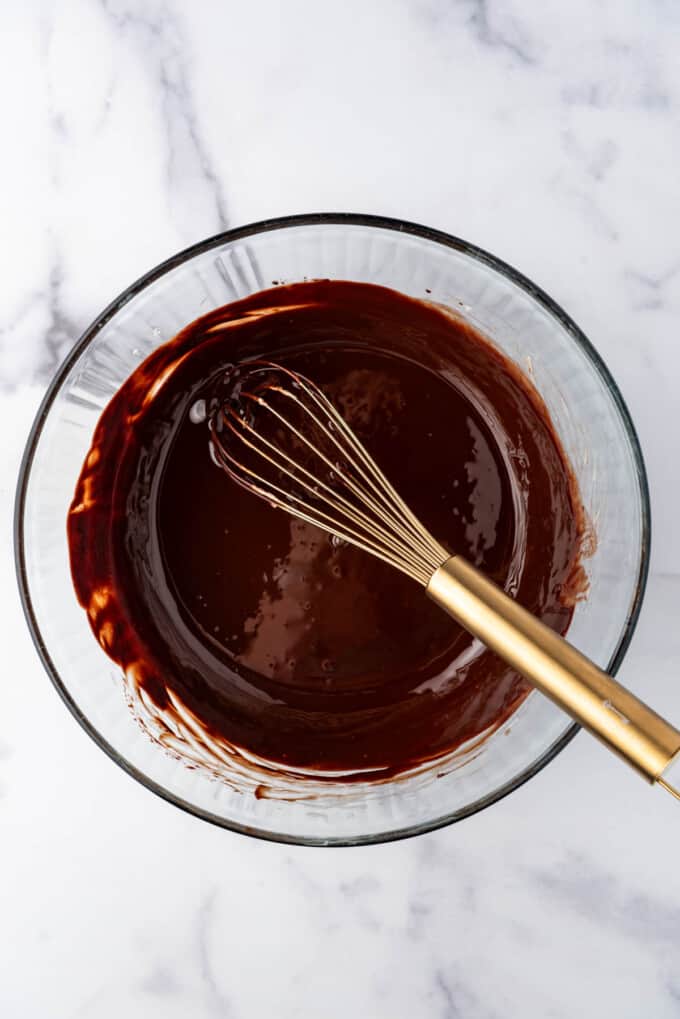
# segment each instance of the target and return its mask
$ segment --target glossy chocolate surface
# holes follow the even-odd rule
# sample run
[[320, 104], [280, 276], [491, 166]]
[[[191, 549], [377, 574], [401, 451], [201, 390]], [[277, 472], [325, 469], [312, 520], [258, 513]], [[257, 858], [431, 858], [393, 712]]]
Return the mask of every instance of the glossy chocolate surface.
[[437, 307], [372, 285], [321, 281], [274, 288], [212, 312], [152, 353], [115, 395], [101, 417], [77, 487], [68, 521], [72, 572], [77, 595], [102, 646], [162, 707], [171, 689], [211, 732], [264, 758], [291, 766], [385, 777], [442, 754], [504, 721], [526, 696], [528, 685], [427, 599], [423, 588], [388, 566], [271, 506], [237, 486], [211, 462], [206, 416], [228, 366], [259, 356], [291, 367], [318, 383], [347, 419], [401, 495], [443, 546], [466, 556], [553, 628], [564, 634], [584, 580], [579, 561], [584, 527], [578, 492], [543, 403], [521, 372], [469, 325]]

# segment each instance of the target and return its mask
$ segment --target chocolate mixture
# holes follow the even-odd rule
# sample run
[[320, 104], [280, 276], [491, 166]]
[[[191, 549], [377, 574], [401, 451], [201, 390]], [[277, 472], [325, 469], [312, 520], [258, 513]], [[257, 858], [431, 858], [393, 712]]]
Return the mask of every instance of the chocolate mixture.
[[469, 325], [433, 305], [373, 285], [321, 281], [276, 288], [213, 311], [152, 353], [125, 383], [102, 414], [67, 518], [72, 572], [77, 595], [102, 646], [162, 708], [171, 690], [213, 733], [268, 760], [300, 767], [385, 777], [442, 754], [505, 720], [525, 698], [528, 685], [427, 599], [424, 589], [392, 568], [269, 505], [236, 485], [210, 459], [207, 420], [226, 367], [257, 356], [274, 360], [314, 379], [340, 410], [401, 495], [442, 545], [467, 557], [549, 625], [564, 635], [583, 576], [579, 563], [584, 519], [576, 486], [542, 401], [519, 371]]

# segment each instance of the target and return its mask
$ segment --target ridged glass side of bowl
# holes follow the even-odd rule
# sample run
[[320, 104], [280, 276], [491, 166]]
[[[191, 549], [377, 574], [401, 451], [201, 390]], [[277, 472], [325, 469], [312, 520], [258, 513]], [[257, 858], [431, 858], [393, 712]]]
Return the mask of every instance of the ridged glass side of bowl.
[[632, 425], [613, 381], [581, 332], [543, 293], [508, 267], [462, 241], [420, 227], [370, 217], [330, 216], [295, 217], [226, 233], [175, 257], [130, 288], [87, 331], [55, 379], [33, 429], [22, 470], [17, 505], [17, 557], [20, 586], [36, 645], [58, 689], [80, 722], [118, 763], [159, 794], [209, 820], [243, 832], [286, 841], [329, 845], [378, 841], [427, 830], [489, 805], [532, 775], [567, 742], [576, 727], [542, 696], [533, 693], [502, 729], [443, 769], [437, 762], [420, 774], [381, 785], [331, 788], [309, 800], [292, 802], [244, 795], [167, 755], [142, 733], [125, 703], [120, 673], [96, 642], [73, 594], [64, 520], [98, 416], [118, 387], [149, 352], [195, 318], [213, 308], [275, 284], [313, 278], [347, 279], [381, 284], [440, 303], [475, 323], [532, 378], [548, 407], [576, 472], [587, 511], [597, 533], [597, 547], [586, 564], [590, 582], [589, 597], [577, 607], [568, 637], [602, 667], [615, 670], [625, 650], [638, 610], [647, 567], [649, 518], [644, 469]]

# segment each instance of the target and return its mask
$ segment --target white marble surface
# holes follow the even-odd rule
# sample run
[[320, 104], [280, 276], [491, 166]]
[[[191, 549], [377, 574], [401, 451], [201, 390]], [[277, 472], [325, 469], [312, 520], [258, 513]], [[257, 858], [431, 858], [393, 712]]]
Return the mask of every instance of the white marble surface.
[[490, 810], [448, 830], [402, 843], [357, 850], [299, 850], [245, 840], [184, 815], [137, 785], [101, 754], [65, 711], [36, 658], [21, 616], [11, 562], [11, 503], [22, 445], [45, 383], [88, 320], [133, 278], [172, 252], [224, 227], [283, 213], [324, 209], [381, 212], [437, 226], [488, 247], [535, 279], [559, 300], [593, 339], [619, 382], [638, 426], [650, 472], [655, 530], [652, 572], [642, 619], [622, 679], [680, 720], [680, 534], [677, 523], [680, 471], [678, 427], [680, 284], [680, 5], [674, 0], [572, 0], [351, 0], [335, 5], [304, 0], [244, 4], [142, 0], [23, 0], [0, 11], [0, 114], [4, 140], [0, 169], [0, 541], [0, 611], [3, 653], [0, 742], [0, 1014], [8, 1019], [340, 1018], [453, 1019], [680, 1016], [680, 805], [638, 781], [583, 734], [536, 779]]

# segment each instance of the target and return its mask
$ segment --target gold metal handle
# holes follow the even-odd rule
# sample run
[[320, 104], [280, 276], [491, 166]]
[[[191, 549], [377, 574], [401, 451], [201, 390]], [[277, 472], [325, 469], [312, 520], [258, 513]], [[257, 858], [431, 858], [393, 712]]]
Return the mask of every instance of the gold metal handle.
[[[460, 556], [453, 556], [434, 572], [427, 587], [427, 594], [464, 627], [480, 639], [553, 701], [634, 768], [651, 783], [658, 781], [680, 749], [680, 732], [566, 641], [524, 609]], [[674, 791], [666, 782], [660, 781], [665, 788]]]

